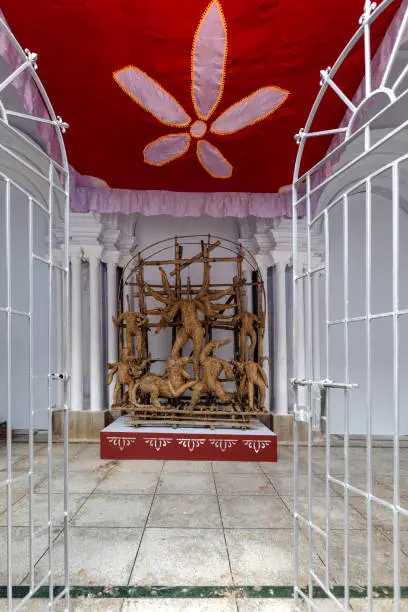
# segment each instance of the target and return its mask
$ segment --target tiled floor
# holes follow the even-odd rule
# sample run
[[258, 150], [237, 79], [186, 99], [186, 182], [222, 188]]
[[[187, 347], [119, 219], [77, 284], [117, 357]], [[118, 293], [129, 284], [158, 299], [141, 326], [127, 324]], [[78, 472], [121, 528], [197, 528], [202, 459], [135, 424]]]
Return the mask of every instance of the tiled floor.
[[[97, 444], [70, 444], [70, 550], [73, 585], [230, 586], [293, 585], [293, 522], [292, 515], [293, 459], [291, 447], [280, 447], [278, 464], [223, 462], [102, 461]], [[292, 601], [273, 599], [239, 599], [229, 595], [221, 599], [74, 600], [72, 610], [123, 611], [260, 612], [292, 610]], [[386, 507], [373, 504], [373, 575], [375, 584], [393, 584], [392, 512]], [[367, 504], [351, 490], [349, 516], [350, 583], [366, 585]], [[13, 496], [13, 527], [16, 544], [13, 552], [14, 584], [27, 584], [29, 565], [29, 507], [25, 484], [20, 484]], [[331, 508], [330, 575], [334, 584], [344, 585], [344, 488], [334, 482], [331, 486]], [[63, 500], [62, 447], [54, 444], [53, 498], [55, 584], [63, 581], [63, 536], [61, 532]], [[47, 447], [39, 443], [35, 449], [34, 517], [36, 528], [47, 522]], [[326, 526], [325, 485], [323, 477], [325, 462], [324, 448], [315, 448], [313, 452], [313, 522], [323, 530]], [[392, 501], [392, 449], [375, 449], [373, 492], [387, 500]], [[350, 480], [354, 487], [365, 488], [365, 450], [353, 447], [350, 451]], [[36, 580], [40, 580], [48, 571], [47, 532], [37, 537], [33, 553], [36, 564]], [[307, 450], [301, 448], [299, 465], [300, 513], [308, 514]], [[408, 583], [408, 517], [400, 517], [401, 581]], [[325, 577], [326, 543], [317, 535], [314, 539], [313, 565], [318, 576]], [[401, 506], [408, 508], [408, 448], [401, 451]], [[13, 473], [22, 476], [27, 468], [27, 444], [14, 444]], [[345, 467], [341, 448], [335, 448], [331, 458], [331, 474], [342, 481]], [[5, 490], [0, 488], [0, 550], [5, 550], [6, 534]], [[6, 555], [0, 554], [0, 585], [6, 581]], [[0, 483], [6, 474], [5, 449], [0, 447]], [[375, 610], [394, 610], [391, 600], [376, 602]], [[307, 540], [301, 535], [300, 542], [302, 561], [307, 559]], [[305, 583], [307, 565], [301, 561], [301, 584]], [[44, 603], [38, 600], [27, 609], [44, 610]], [[321, 601], [321, 610], [333, 610], [331, 602]], [[363, 601], [353, 603], [353, 610], [365, 610]], [[0, 601], [0, 612], [6, 609], [4, 600]], [[399, 609], [408, 610], [407, 599]]]

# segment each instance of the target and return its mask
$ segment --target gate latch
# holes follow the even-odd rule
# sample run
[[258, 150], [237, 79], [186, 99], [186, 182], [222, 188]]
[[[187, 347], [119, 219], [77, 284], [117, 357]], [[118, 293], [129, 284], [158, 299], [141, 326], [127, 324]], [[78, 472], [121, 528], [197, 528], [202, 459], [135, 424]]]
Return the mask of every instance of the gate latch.
[[329, 388], [348, 389], [358, 388], [359, 384], [349, 383], [337, 383], [327, 379], [319, 381], [307, 380], [298, 378], [291, 381], [294, 386], [310, 387], [310, 398], [311, 404], [310, 409], [307, 405], [294, 404], [294, 416], [297, 421], [307, 423], [311, 421], [312, 431], [321, 431], [322, 400], [324, 391]]
[[67, 381], [68, 379], [68, 375], [65, 373], [60, 372], [50, 373], [50, 378], [55, 381]]

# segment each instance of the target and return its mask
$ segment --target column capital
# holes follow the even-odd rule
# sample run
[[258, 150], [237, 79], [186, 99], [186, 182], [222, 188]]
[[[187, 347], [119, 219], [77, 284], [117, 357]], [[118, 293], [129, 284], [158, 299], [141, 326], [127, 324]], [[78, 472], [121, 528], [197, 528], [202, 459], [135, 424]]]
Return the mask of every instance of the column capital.
[[278, 265], [279, 266], [285, 267], [291, 263], [292, 255], [292, 251], [286, 250], [274, 249], [271, 253], [274, 263]]
[[69, 247], [69, 253], [70, 259], [77, 259], [82, 260], [83, 256], [83, 251], [81, 246], [77, 244], [70, 244]]
[[109, 249], [104, 249], [102, 253], [102, 257], [104, 262], [108, 264], [118, 265], [119, 262], [121, 257], [121, 253], [117, 250]]
[[102, 258], [103, 246], [98, 244], [93, 244], [95, 245], [86, 245], [83, 249], [83, 254], [85, 259], [89, 260], [94, 259], [99, 260]]
[[100, 215], [95, 213], [70, 213], [70, 244], [83, 247], [87, 245], [98, 245], [103, 226], [100, 219]]

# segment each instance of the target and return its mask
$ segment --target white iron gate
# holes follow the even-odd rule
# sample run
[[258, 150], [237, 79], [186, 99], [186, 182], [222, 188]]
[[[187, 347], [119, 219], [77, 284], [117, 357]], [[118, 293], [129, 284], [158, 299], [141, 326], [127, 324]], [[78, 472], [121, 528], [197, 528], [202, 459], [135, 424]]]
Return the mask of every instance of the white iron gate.
[[[67, 488], [69, 352], [68, 315], [69, 274], [68, 251], [69, 178], [67, 161], [61, 134], [67, 126], [54, 112], [37, 74], [36, 55], [20, 47], [4, 20], [0, 19], [0, 381], [0, 421], [7, 424], [7, 442], [0, 440], [0, 515], [2, 519], [0, 531], [0, 593], [7, 598], [9, 611], [23, 608], [36, 594], [48, 600], [48, 609], [57, 609], [65, 598], [65, 609], [69, 610], [68, 575], [68, 492]], [[64, 444], [53, 445], [52, 427], [54, 418], [63, 420]]]
[[[384, 609], [402, 610], [403, 597], [407, 595], [408, 575], [408, 375], [408, 81], [408, 1], [399, 3], [386, 0], [378, 5], [366, 1], [358, 30], [333, 67], [321, 71], [321, 88], [304, 129], [296, 136], [299, 147], [293, 184], [294, 318], [294, 424], [295, 609], [328, 609], [319, 596], [330, 597], [329, 609], [350, 610], [353, 597], [366, 597], [360, 609], [377, 610], [378, 598], [387, 597]], [[339, 87], [349, 59], [361, 47], [365, 76], [357, 92], [345, 92]], [[336, 98], [343, 101], [346, 115], [340, 126], [327, 126], [326, 131], [314, 130], [321, 106]], [[302, 168], [304, 153], [312, 137], [332, 138], [326, 157], [310, 169]], [[373, 56], [371, 47], [373, 27], [391, 5], [398, 9], [383, 42]], [[307, 446], [299, 443], [306, 432]]]

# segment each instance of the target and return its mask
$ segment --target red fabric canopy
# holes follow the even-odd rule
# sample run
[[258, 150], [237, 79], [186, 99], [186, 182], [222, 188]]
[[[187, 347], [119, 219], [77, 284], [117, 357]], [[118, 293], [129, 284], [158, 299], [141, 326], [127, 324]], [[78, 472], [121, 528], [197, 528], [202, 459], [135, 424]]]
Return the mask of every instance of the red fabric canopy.
[[[321, 0], [223, 0], [211, 2], [204, 0], [38, 0], [22, 4], [11, 0], [3, 0], [2, 9], [11, 28], [22, 45], [39, 54], [39, 73], [56, 110], [71, 126], [66, 137], [69, 162], [81, 173], [103, 178], [111, 188], [200, 192], [229, 191], [270, 193], [291, 182], [296, 151], [294, 135], [304, 124], [319, 87], [319, 71], [334, 63], [337, 57], [357, 28], [364, 4], [358, 0], [333, 0], [329, 5]], [[351, 98], [364, 75], [362, 49], [358, 47], [336, 80]], [[339, 124], [345, 112], [344, 104], [332, 94], [321, 108], [318, 124], [320, 128], [332, 128]], [[395, 2], [376, 22], [373, 34], [373, 54], [399, 4]], [[318, 161], [327, 148], [328, 140], [317, 139], [308, 150], [308, 162]], [[169, 134], [178, 138], [163, 140]]]

